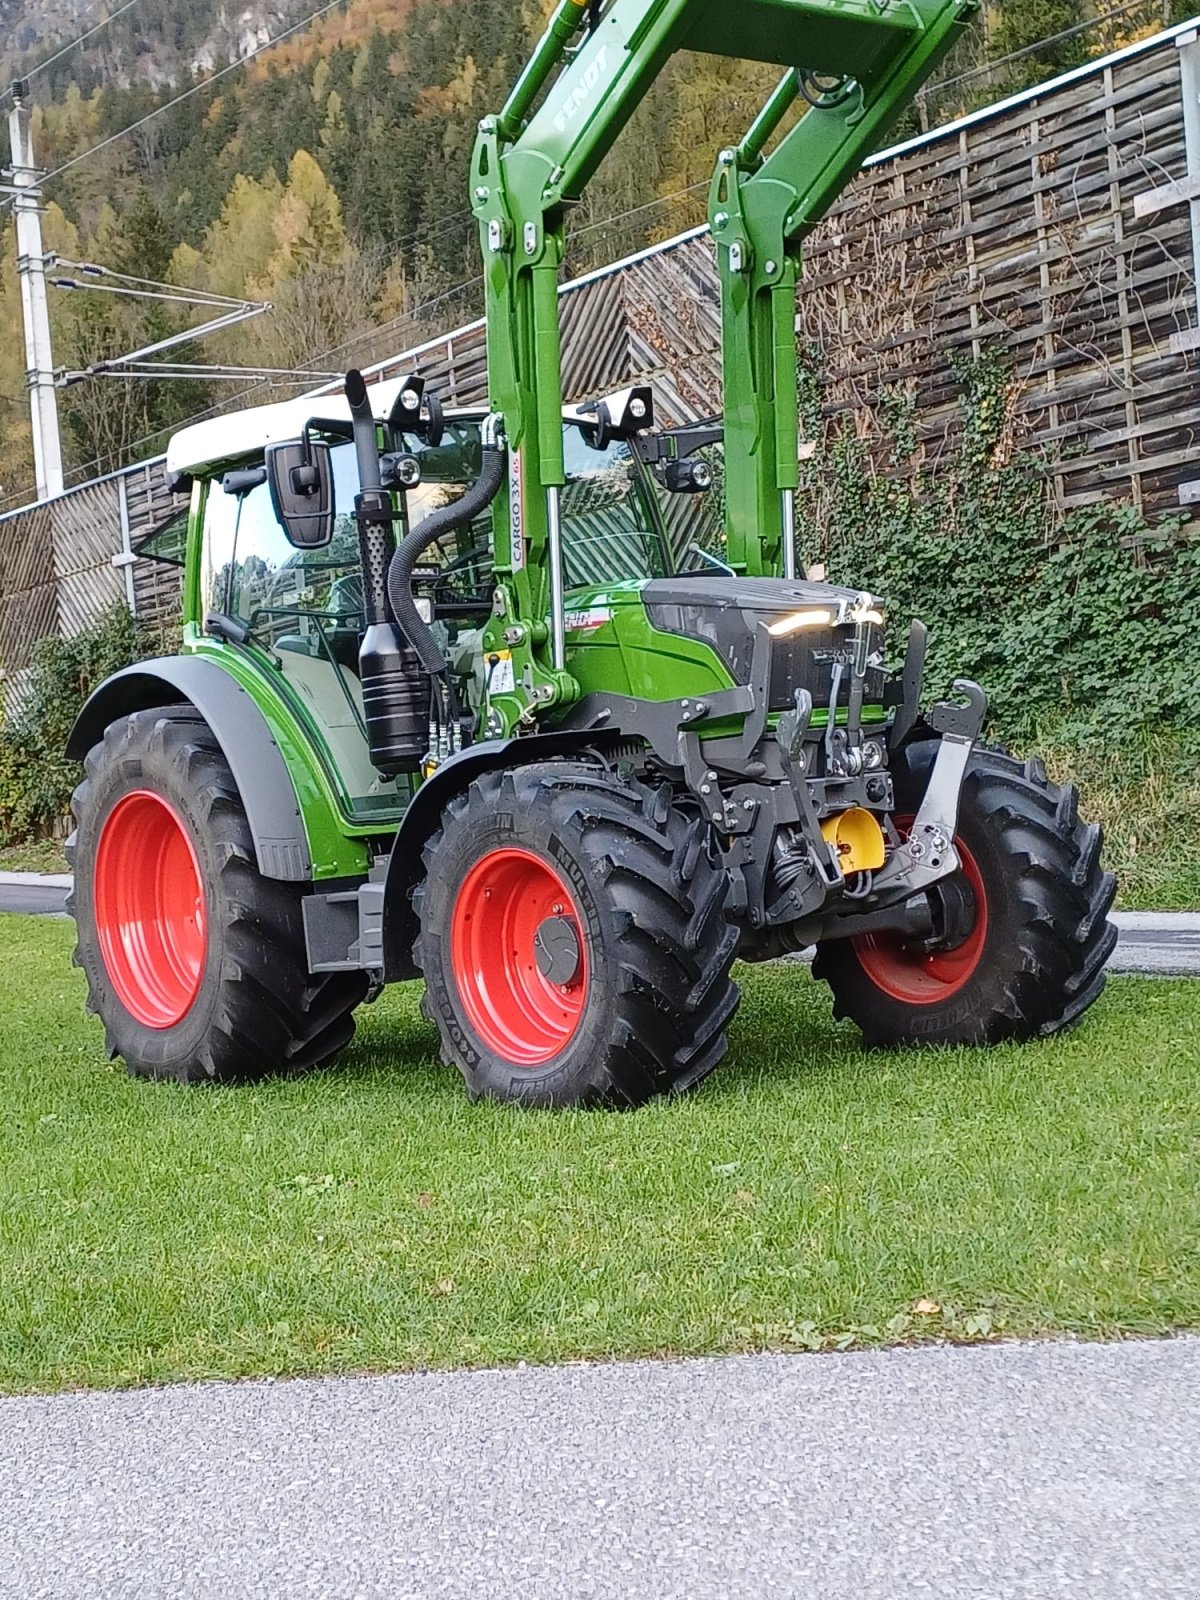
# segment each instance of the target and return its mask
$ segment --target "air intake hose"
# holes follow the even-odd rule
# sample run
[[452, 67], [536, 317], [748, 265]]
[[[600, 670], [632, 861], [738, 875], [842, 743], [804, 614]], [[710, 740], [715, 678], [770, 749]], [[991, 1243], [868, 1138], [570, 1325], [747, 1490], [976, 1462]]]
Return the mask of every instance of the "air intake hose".
[[391, 561], [387, 581], [388, 600], [397, 623], [418, 655], [425, 670], [432, 675], [445, 675], [447, 664], [434, 636], [416, 608], [413, 595], [413, 574], [422, 554], [439, 539], [465, 525], [489, 507], [499, 491], [504, 479], [504, 447], [499, 434], [500, 417], [493, 415], [485, 420], [482, 433], [483, 444], [481, 470], [476, 483], [457, 501], [434, 512], [402, 540]]

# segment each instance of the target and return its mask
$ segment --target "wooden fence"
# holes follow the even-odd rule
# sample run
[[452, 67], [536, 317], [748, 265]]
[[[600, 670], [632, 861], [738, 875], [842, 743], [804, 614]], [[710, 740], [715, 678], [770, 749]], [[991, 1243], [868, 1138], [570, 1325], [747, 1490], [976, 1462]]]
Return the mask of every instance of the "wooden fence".
[[[927, 451], [942, 448], [956, 416], [955, 357], [1000, 348], [1015, 375], [1021, 429], [1049, 453], [1049, 490], [1060, 511], [1105, 499], [1128, 500], [1149, 516], [1200, 501], [1197, 256], [1200, 245], [1200, 48], [1194, 27], [1179, 28], [874, 158], [810, 241], [797, 308], [797, 339], [821, 349], [825, 429], [853, 428], [869, 449], [883, 440], [882, 401], [899, 387], [915, 404], [918, 436]], [[82, 627], [122, 595], [142, 615], [160, 622], [177, 606], [177, 578], [168, 569], [112, 563], [171, 509], [158, 461], [0, 519], [0, 672], [20, 674], [37, 639]], [[660, 414], [670, 421], [695, 420], [720, 408], [719, 300], [710, 242], [696, 231], [569, 285], [563, 291], [564, 377], [568, 398], [579, 399], [637, 380], [654, 382]], [[420, 369], [454, 405], [482, 401], [487, 393], [483, 327], [478, 321], [373, 368], [379, 377]]]

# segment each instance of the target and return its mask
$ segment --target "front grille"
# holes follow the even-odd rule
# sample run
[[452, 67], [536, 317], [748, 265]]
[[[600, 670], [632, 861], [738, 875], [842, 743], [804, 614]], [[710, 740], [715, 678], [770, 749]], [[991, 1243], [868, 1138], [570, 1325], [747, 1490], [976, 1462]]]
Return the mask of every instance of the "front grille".
[[[842, 675], [840, 699], [845, 700], [850, 675], [853, 635], [849, 629], [808, 629], [790, 636], [773, 639], [769, 706], [772, 711], [789, 709], [793, 704], [796, 689], [807, 689], [812, 696], [815, 708], [819, 710], [829, 704], [833, 688], [834, 669], [839, 657], [846, 662]], [[882, 666], [867, 671], [865, 697], [868, 703], [876, 703], [882, 698], [885, 676]], [[872, 654], [879, 660], [882, 656], [882, 630], [872, 629]]]

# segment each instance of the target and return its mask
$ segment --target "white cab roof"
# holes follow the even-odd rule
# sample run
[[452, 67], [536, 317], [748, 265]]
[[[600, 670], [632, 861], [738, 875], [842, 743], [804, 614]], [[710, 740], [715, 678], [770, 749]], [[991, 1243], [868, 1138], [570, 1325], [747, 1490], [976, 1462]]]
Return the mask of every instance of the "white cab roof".
[[[184, 473], [199, 471], [212, 465], [262, 453], [269, 444], [298, 440], [306, 423], [313, 419], [350, 421], [350, 409], [344, 394], [306, 396], [222, 415], [181, 430], [171, 438], [167, 452], [167, 471]], [[368, 391], [376, 420], [385, 422], [407, 378], [400, 378], [372, 385]], [[464, 411], [456, 407], [447, 413], [452, 416], [483, 416], [483, 409]]]
[[[263, 453], [268, 445], [299, 439], [307, 422], [314, 419], [350, 421], [350, 409], [344, 394], [308, 395], [281, 402], [225, 414], [183, 429], [171, 438], [167, 451], [166, 466], [169, 473], [201, 472], [212, 466]], [[375, 417], [380, 422], [386, 421], [398, 396], [408, 379], [404, 376], [370, 386], [368, 391]], [[448, 418], [483, 419], [487, 408], [481, 407], [451, 407], [445, 412]], [[589, 415], [574, 405], [563, 407], [564, 422], [588, 421]], [[613, 397], [620, 406], [629, 391]]]

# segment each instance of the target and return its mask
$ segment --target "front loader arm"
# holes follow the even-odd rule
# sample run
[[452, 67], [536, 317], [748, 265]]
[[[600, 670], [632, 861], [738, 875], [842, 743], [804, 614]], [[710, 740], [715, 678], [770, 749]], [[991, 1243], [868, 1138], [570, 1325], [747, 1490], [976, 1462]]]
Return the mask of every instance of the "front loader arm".
[[683, 48], [856, 77], [862, 103], [807, 119], [764, 161], [761, 152], [799, 93], [794, 70], [738, 152], [728, 152], [714, 185], [714, 219], [724, 282], [726, 384], [732, 411], [727, 443], [731, 564], [748, 573], [771, 570], [780, 557], [783, 492], [797, 486], [794, 299], [801, 236], [824, 211], [934, 65], [978, 0], [606, 0], [558, 0], [544, 35], [502, 113], [482, 122], [473, 158], [472, 199], [483, 247], [491, 405], [504, 419], [511, 469], [493, 510], [498, 612], [487, 644], [512, 650], [514, 670], [513, 706], [527, 720], [573, 703], [580, 690], [564, 669], [561, 621], [553, 615], [561, 587], [557, 500], [564, 481], [558, 276], [563, 257], [565, 217], [672, 55]]
[[[868, 64], [855, 56], [856, 43], [849, 31], [823, 54], [820, 78], [805, 76], [802, 62], [788, 73], [739, 147], [721, 152], [710, 194], [710, 224], [717, 250], [722, 302], [728, 562], [740, 574], [795, 577], [794, 496], [799, 483], [795, 311], [802, 241], [819, 222], [956, 39], [977, 8], [976, 0], [904, 0], [884, 13], [895, 24]], [[765, 159], [763, 150], [802, 96], [811, 107]], [[796, 47], [808, 49], [809, 35], [798, 33]]]

